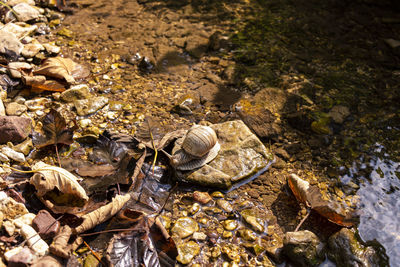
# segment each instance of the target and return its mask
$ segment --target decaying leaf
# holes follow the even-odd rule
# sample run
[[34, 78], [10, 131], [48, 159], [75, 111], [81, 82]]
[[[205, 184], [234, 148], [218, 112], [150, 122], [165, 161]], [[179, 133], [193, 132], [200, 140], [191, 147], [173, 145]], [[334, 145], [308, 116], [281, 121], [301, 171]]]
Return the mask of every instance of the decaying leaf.
[[53, 145], [62, 144], [69, 145], [73, 143], [73, 131], [77, 128], [75, 127], [71, 128], [67, 128], [66, 122], [59, 112], [53, 109], [51, 109], [49, 113], [45, 115], [42, 120], [43, 128], [43, 134], [36, 132], [33, 133], [32, 141], [34, 145], [38, 148], [42, 148], [49, 145]]
[[322, 216], [326, 218], [330, 221], [336, 224], [347, 227], [352, 227], [355, 222], [354, 218], [350, 212], [337, 202], [332, 200], [324, 200], [320, 191], [317, 186], [311, 186], [307, 181], [303, 180], [295, 174], [291, 174], [289, 177], [288, 182], [290, 188], [298, 201], [304, 203], [308, 207], [318, 212]]
[[141, 220], [136, 224], [132, 231], [115, 235], [111, 241], [107, 250], [107, 259], [111, 266], [171, 266], [175, 266], [175, 259], [177, 255], [177, 250], [174, 242], [171, 237], [166, 238], [162, 235], [162, 231], [157, 227], [164, 227], [153, 224], [154, 218], [146, 216], [140, 216]]
[[109, 219], [113, 216], [130, 200], [131, 196], [128, 194], [124, 195], [117, 195], [110, 203], [91, 212], [81, 217], [84, 219], [83, 223], [73, 230], [78, 234], [84, 232]]
[[59, 233], [57, 234], [49, 248], [51, 253], [60, 257], [64, 258], [68, 258], [70, 254], [70, 252], [67, 248], [68, 246], [68, 242], [72, 233], [72, 229], [67, 225], [63, 225], [60, 229]]
[[33, 72], [35, 74], [39, 74], [55, 78], [61, 79], [65, 79], [69, 83], [74, 83], [75, 79], [87, 77], [88, 73], [83, 66], [79, 64], [68, 58], [56, 57], [50, 57], [52, 58], [47, 58], [44, 62], [41, 67]]
[[37, 191], [36, 194], [43, 203], [54, 212], [58, 213], [62, 212], [62, 213], [66, 212], [73, 213], [77, 211], [87, 203], [88, 197], [85, 191], [77, 181], [76, 177], [65, 169], [54, 166], [52, 166], [42, 162], [38, 162], [31, 167], [35, 174], [30, 178], [30, 183], [34, 185]]

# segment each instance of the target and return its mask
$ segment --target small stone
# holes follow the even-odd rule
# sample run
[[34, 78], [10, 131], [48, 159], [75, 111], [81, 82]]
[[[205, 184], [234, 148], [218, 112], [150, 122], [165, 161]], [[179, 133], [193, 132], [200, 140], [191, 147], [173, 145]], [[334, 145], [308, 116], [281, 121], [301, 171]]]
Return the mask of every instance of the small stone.
[[223, 199], [218, 199], [217, 202], [218, 207], [219, 207], [226, 212], [229, 213], [233, 211], [233, 207], [232, 206], [227, 200]]
[[210, 215], [214, 215], [222, 213], [222, 210], [216, 207], [204, 207], [203, 209], [206, 214]]
[[24, 40], [26, 38], [37, 30], [39, 28], [35, 25], [31, 25], [21, 22], [17, 23], [19, 24], [12, 23], [8, 23], [4, 26], [3, 30], [14, 34], [19, 40], [25, 36]]
[[216, 191], [212, 193], [211, 196], [215, 198], [224, 198], [224, 196], [220, 191]]
[[248, 229], [241, 229], [239, 230], [238, 231], [238, 232], [243, 239], [247, 241], [253, 241], [257, 240], [257, 238], [256, 234], [252, 231]]
[[73, 32], [70, 30], [66, 28], [63, 28], [57, 32], [57, 35], [63, 36], [68, 38], [72, 38], [73, 36]]
[[180, 217], [175, 223], [171, 230], [171, 233], [181, 238], [182, 239], [191, 235], [195, 232], [199, 230], [199, 227], [197, 222], [193, 219], [189, 217]]
[[7, 156], [5, 154], [1, 153], [0, 154], [0, 161], [3, 162], [8, 162], [9, 160]]
[[183, 264], [189, 264], [193, 259], [196, 256], [200, 253], [200, 247], [197, 243], [193, 241], [189, 241], [189, 242], [181, 244], [177, 246], [178, 253], [177, 260], [178, 261]]
[[246, 209], [248, 210], [244, 210], [241, 212], [240, 213], [244, 219], [255, 231], [260, 232], [264, 232], [264, 223], [261, 219], [256, 217], [255, 213], [250, 209]]
[[334, 106], [329, 112], [328, 114], [332, 119], [335, 122], [339, 124], [342, 124], [343, 122], [350, 114], [349, 108], [345, 106], [337, 105], [339, 106]]
[[30, 70], [32, 69], [32, 65], [28, 63], [24, 62], [11, 62], [9, 63], [8, 64], [8, 70], [10, 74], [10, 76], [14, 78], [19, 79], [23, 76], [22, 75], [21, 71], [18, 70], [23, 69]]
[[9, 159], [11, 159], [15, 161], [21, 162], [25, 162], [25, 157], [23, 153], [17, 152], [12, 149], [8, 147], [3, 147], [1, 150], [2, 153], [6, 155]]
[[237, 221], [233, 220], [226, 220], [222, 222], [222, 224], [225, 230], [231, 231], [236, 229], [238, 225]]
[[7, 262], [8, 261], [9, 261], [11, 257], [17, 254], [22, 251], [23, 247], [21, 246], [14, 248], [4, 253], [4, 255], [3, 255]]
[[75, 100], [74, 103], [76, 109], [79, 116], [84, 116], [89, 115], [94, 113], [105, 106], [108, 102], [108, 98], [104, 97], [94, 97], [91, 99]]
[[109, 106], [109, 110], [112, 111], [121, 111], [123, 108], [124, 103], [120, 101], [110, 101]]
[[83, 119], [78, 122], [78, 123], [81, 128], [85, 128], [89, 126], [89, 124], [90, 126], [92, 122], [91, 119]]
[[14, 33], [8, 32], [4, 30], [0, 30], [0, 52], [1, 54], [5, 54], [13, 56], [19, 56], [23, 48], [23, 45], [15, 35]]
[[237, 245], [231, 244], [227, 244], [223, 246], [221, 250], [223, 254], [224, 254], [230, 259], [235, 262], [239, 263], [240, 261], [239, 247]]
[[198, 202], [203, 205], [206, 204], [212, 200], [212, 197], [206, 192], [195, 191], [193, 194], [193, 196], [194, 200]]
[[[40, 13], [39, 10], [33, 7], [28, 4], [24, 3], [20, 3], [13, 7], [13, 10], [17, 13], [17, 17], [18, 21], [23, 22], [24, 22], [36, 19], [40, 17]], [[13, 14], [10, 10], [9, 13]]]
[[6, 111], [7, 115], [12, 116], [19, 116], [26, 112], [28, 108], [25, 105], [19, 104], [15, 102], [12, 102], [6, 105]]
[[108, 113], [107, 111], [106, 117], [110, 120], [114, 120], [118, 117], [118, 113], [117, 112], [109, 111]]
[[220, 247], [216, 246], [217, 247], [212, 247], [211, 250], [211, 257], [213, 258], [217, 258], [221, 255], [221, 251]]
[[201, 232], [194, 232], [192, 236], [192, 239], [195, 240], [199, 241], [203, 241], [207, 239], [207, 235], [205, 233]]
[[58, 47], [58, 46], [47, 43], [48, 44], [43, 44], [43, 46], [45, 49], [47, 53], [52, 54], [56, 54], [60, 53], [60, 47]]
[[35, 257], [29, 248], [23, 247], [18, 253], [10, 257], [8, 261], [8, 266], [13, 267], [20, 266], [18, 267], [27, 266], [25, 267], [30, 266], [30, 264], [34, 261]]
[[0, 116], [5, 116], [6, 114], [4, 105], [2, 100], [0, 98]]
[[13, 236], [15, 232], [16, 228], [14, 224], [10, 221], [6, 220], [8, 221], [4, 221], [3, 226], [4, 230], [6, 231], [9, 236]]
[[22, 117], [12, 116], [0, 116], [0, 143], [15, 142], [20, 142], [27, 138], [27, 137], [31, 132], [31, 123], [32, 123], [31, 119]]
[[223, 238], [227, 239], [232, 237], [233, 235], [233, 233], [229, 231], [223, 231], [222, 236]]
[[38, 98], [36, 99], [28, 100], [24, 103], [30, 111], [44, 110], [46, 104], [52, 101], [48, 100], [50, 99], [44, 98]]
[[90, 92], [89, 88], [86, 84], [82, 84], [80, 85], [72, 86], [71, 88], [61, 93], [61, 99], [66, 102], [72, 102], [76, 100], [79, 100], [86, 99], [90, 98]]
[[322, 263], [325, 257], [325, 247], [324, 245], [315, 234], [307, 230], [303, 231], [291, 232], [286, 233], [283, 241], [284, 245], [283, 250], [285, 254], [289, 257], [289, 259], [300, 266], [317, 266]]
[[36, 217], [33, 219], [32, 224], [33, 227], [39, 234], [43, 239], [50, 239], [54, 237], [58, 232], [60, 227], [60, 223], [54, 219], [52, 215], [46, 210], [40, 210]]
[[193, 214], [197, 213], [200, 209], [201, 207], [199, 203], [195, 203], [189, 208], [188, 212], [193, 215]]
[[30, 226], [26, 224], [22, 226], [20, 231], [22, 236], [27, 240], [28, 245], [38, 256], [42, 256], [48, 252], [49, 247], [46, 242], [42, 240], [36, 231]]
[[44, 50], [44, 47], [39, 43], [29, 43], [31, 44], [26, 44], [21, 52], [22, 56], [26, 58], [32, 58], [42, 50]]
[[3, 213], [5, 221], [6, 220], [12, 220], [23, 215], [28, 213], [28, 211], [25, 206], [24, 204], [17, 202], [13, 199], [7, 196], [4, 200], [2, 200], [0, 208], [1, 208], [1, 212]]
[[32, 225], [32, 222], [36, 215], [32, 213], [27, 213], [13, 220], [14, 225], [19, 228], [21, 228], [24, 224], [31, 225]]
[[27, 156], [33, 148], [33, 146], [32, 139], [29, 138], [27, 139], [21, 143], [13, 147], [15, 151], [23, 153], [26, 157]]

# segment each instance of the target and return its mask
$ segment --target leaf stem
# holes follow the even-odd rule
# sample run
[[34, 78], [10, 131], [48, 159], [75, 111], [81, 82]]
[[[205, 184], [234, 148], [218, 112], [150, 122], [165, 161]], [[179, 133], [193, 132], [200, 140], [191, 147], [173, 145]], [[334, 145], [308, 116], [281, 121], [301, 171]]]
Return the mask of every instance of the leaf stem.
[[310, 207], [308, 210], [307, 208], [307, 213], [305, 217], [301, 220], [294, 231], [295, 232], [297, 232], [301, 226], [309, 216], [311, 212], [311, 211]]

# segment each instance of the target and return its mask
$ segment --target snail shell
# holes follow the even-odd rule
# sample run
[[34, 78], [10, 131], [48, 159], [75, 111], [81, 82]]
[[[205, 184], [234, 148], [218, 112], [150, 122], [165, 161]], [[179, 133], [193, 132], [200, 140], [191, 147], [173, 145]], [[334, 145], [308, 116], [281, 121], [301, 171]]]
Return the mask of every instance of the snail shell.
[[171, 159], [171, 165], [180, 170], [189, 170], [197, 168], [202, 166], [214, 159], [217, 155], [220, 149], [216, 133], [213, 129], [207, 126], [202, 126], [196, 125], [191, 128], [187, 133], [183, 141], [181, 149], [174, 154]]

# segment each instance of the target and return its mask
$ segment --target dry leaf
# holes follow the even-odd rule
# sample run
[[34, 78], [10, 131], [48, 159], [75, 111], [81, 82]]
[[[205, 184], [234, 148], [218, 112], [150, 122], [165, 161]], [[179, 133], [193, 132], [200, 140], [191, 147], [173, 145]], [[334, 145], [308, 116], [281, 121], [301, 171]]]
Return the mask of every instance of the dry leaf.
[[63, 258], [67, 258], [70, 256], [70, 252], [67, 248], [68, 246], [68, 242], [72, 233], [72, 229], [67, 225], [61, 227], [59, 233], [55, 236], [53, 241], [49, 248], [51, 253], [58, 256]]
[[132, 197], [128, 194], [124, 195], [118, 195], [108, 204], [98, 209], [97, 209], [90, 213], [83, 216], [82, 217], [84, 220], [82, 224], [73, 230], [78, 234], [84, 232], [109, 219], [117, 213]]
[[318, 212], [322, 216], [326, 218], [330, 221], [341, 226], [350, 227], [354, 225], [355, 219], [352, 214], [337, 202], [332, 200], [324, 200], [320, 191], [317, 186], [311, 186], [307, 181], [303, 180], [295, 174], [291, 174], [289, 177], [288, 182], [290, 188], [298, 201], [304, 203], [308, 207]]
[[34, 145], [38, 148], [42, 148], [49, 145], [55, 145], [60, 144], [69, 145], [73, 143], [73, 131], [77, 128], [75, 127], [71, 128], [67, 128], [66, 122], [59, 112], [53, 109], [51, 109], [49, 113], [45, 115], [43, 119], [41, 120], [43, 125], [43, 130], [44, 134], [39, 133], [34, 131], [32, 139]]
[[87, 76], [87, 74], [83, 67], [69, 58], [55, 57], [47, 58], [42, 65], [38, 70], [34, 71], [34, 74], [39, 74], [55, 78], [61, 79], [65, 79], [69, 83], [74, 83], [76, 78], [83, 78]]
[[73, 213], [77, 211], [87, 203], [88, 197], [85, 191], [77, 181], [76, 177], [65, 169], [49, 165], [42, 162], [38, 162], [31, 167], [35, 174], [30, 178], [30, 183], [34, 185], [37, 191], [36, 194], [43, 203], [54, 212], [58, 213], [62, 212], [62, 213], [66, 212]]

